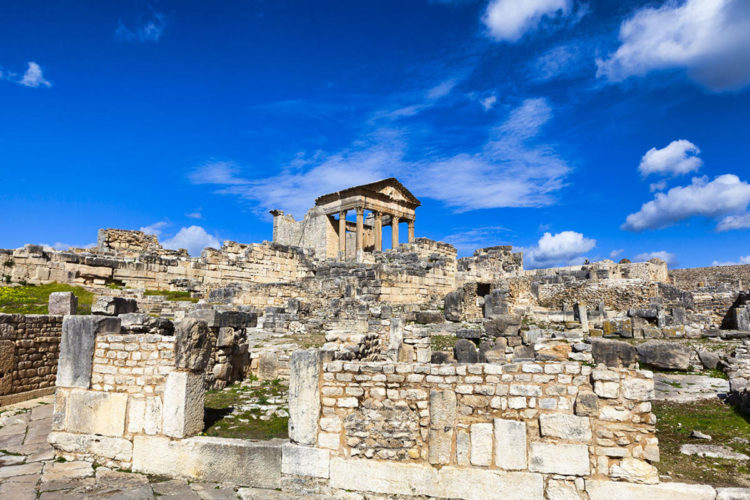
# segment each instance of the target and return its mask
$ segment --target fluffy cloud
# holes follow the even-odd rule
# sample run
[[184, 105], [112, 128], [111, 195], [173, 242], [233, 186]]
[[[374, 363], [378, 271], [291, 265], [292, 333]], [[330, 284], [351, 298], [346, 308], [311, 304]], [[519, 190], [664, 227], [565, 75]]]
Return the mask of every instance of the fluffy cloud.
[[730, 215], [725, 217], [721, 219], [717, 225], [716, 230], [720, 232], [732, 230], [743, 229], [750, 229], [750, 213], [743, 214], [735, 215]]
[[152, 17], [144, 21], [140, 21], [132, 27], [127, 26], [120, 20], [114, 34], [119, 41], [135, 42], [158, 42], [162, 35], [166, 26], [166, 15], [152, 10]]
[[552, 110], [545, 99], [528, 99], [510, 113], [506, 120], [493, 129], [487, 141], [479, 151], [440, 157], [433, 152], [411, 155], [420, 159], [406, 160], [408, 149], [400, 131], [380, 129], [369, 135], [368, 139], [340, 152], [329, 155], [318, 153], [312, 158], [300, 157], [276, 176], [254, 180], [244, 178], [235, 164], [227, 162], [207, 163], [188, 175], [192, 183], [222, 186], [217, 193], [235, 195], [252, 202], [260, 211], [275, 208], [282, 208], [300, 216], [312, 206], [316, 196], [351, 186], [394, 176], [405, 182], [416, 194], [441, 201], [458, 212], [495, 207], [534, 207], [550, 205], [555, 201], [553, 194], [564, 186], [564, 179], [570, 170], [566, 162], [557, 156], [552, 146], [534, 142], [542, 126], [552, 118]]
[[713, 261], [712, 266], [726, 266], [741, 265], [745, 265], [750, 264], [750, 255], [746, 256], [740, 257], [738, 261], [734, 262], [730, 261], [722, 261], [724, 262], [717, 261]]
[[551, 19], [560, 16], [565, 16], [572, 11], [572, 0], [491, 0], [484, 14], [483, 21], [489, 31], [490, 36], [499, 41], [516, 42], [527, 32], [537, 29], [542, 19], [546, 17]]
[[683, 2], [668, 1], [658, 8], [646, 7], [636, 11], [634, 15], [622, 23], [619, 34], [620, 46], [609, 58], [597, 61], [598, 75], [617, 82], [632, 76], [643, 76], [654, 70], [675, 69], [685, 69], [691, 79], [710, 90], [719, 91], [739, 89], [750, 83], [750, 3], [746, 0], [687, 0]]
[[159, 221], [148, 226], [140, 227], [138, 230], [146, 234], [158, 236], [162, 235], [162, 230], [170, 224], [165, 221]]
[[675, 254], [662, 250], [663, 251], [648, 252], [639, 254], [635, 256], [635, 261], [648, 261], [655, 258], [661, 259], [667, 263], [668, 267], [672, 267], [677, 266], [678, 262]]
[[[714, 218], [725, 216], [739, 215], [745, 212], [750, 201], [750, 184], [740, 180], [736, 175], [727, 174], [716, 177], [713, 181], [708, 182], [708, 177], [694, 177], [690, 185], [674, 187], [666, 193], [656, 193], [654, 199], [644, 204], [638, 212], [628, 215], [625, 222], [620, 228], [631, 231], [638, 231], [664, 228], [694, 216], [701, 216]], [[728, 229], [733, 228], [729, 217], [725, 217], [716, 228]]]
[[28, 62], [27, 70], [26, 71], [18, 82], [19, 83], [24, 86], [33, 88], [42, 87], [51, 87], [51, 83], [44, 78], [41, 67], [37, 63], [33, 62]]
[[162, 246], [169, 249], [177, 249], [184, 248], [193, 256], [198, 256], [205, 247], [219, 248], [220, 244], [219, 240], [205, 231], [202, 227], [193, 225], [188, 227], [181, 228], [175, 236], [162, 242]]
[[679, 175], [698, 170], [702, 164], [702, 160], [696, 156], [700, 153], [699, 148], [689, 141], [682, 139], [673, 141], [668, 145], [661, 149], [651, 148], [642, 158], [639, 167], [639, 171], [644, 177], [651, 174], [672, 175]]
[[583, 255], [592, 249], [596, 246], [596, 240], [592, 239], [586, 238], [580, 233], [572, 231], [564, 231], [553, 235], [547, 232], [540, 238], [536, 246], [526, 250], [524, 261], [524, 267], [531, 269], [565, 265], [572, 265], [580, 263], [584, 260]]

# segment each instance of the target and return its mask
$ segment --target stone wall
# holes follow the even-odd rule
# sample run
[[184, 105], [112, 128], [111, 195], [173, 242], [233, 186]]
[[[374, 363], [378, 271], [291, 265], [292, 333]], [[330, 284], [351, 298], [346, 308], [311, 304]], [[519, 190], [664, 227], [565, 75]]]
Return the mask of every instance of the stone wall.
[[737, 265], [735, 266], [718, 266], [697, 268], [679, 269], [674, 269], [669, 271], [669, 278], [674, 285], [687, 290], [693, 290], [709, 286], [728, 285], [731, 290], [738, 290], [747, 289], [750, 285], [750, 265]]
[[566, 304], [570, 305], [578, 302], [594, 306], [603, 301], [607, 308], [617, 311], [625, 311], [631, 308], [647, 306], [652, 298], [658, 296], [659, 290], [656, 282], [637, 279], [613, 279], [589, 281], [569, 280], [562, 279], [547, 283], [543, 281], [532, 285], [540, 306], [551, 308], [560, 309]]
[[472, 257], [465, 257], [457, 260], [457, 286], [467, 282], [493, 283], [503, 278], [521, 273], [523, 269], [523, 256], [521, 252], [514, 253], [511, 246], [495, 246], [476, 250]]
[[8, 404], [39, 395], [45, 389], [54, 387], [55, 381], [60, 339], [62, 332], [63, 316], [6, 314], [0, 314], [0, 405]]

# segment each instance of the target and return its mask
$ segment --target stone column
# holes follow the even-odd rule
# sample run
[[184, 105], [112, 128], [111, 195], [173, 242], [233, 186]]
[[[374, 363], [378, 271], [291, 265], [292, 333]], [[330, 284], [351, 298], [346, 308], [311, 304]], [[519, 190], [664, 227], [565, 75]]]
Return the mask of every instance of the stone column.
[[320, 351], [315, 349], [299, 350], [292, 353], [290, 360], [290, 372], [288, 402], [289, 406], [289, 416], [288, 429], [291, 442], [303, 445], [315, 446], [317, 442], [318, 426], [321, 406], [320, 395], [320, 374], [322, 363]]
[[356, 252], [360, 253], [363, 249], [363, 242], [364, 236], [363, 231], [364, 207], [356, 207]]
[[344, 260], [346, 256], [346, 211], [341, 211], [339, 214], [339, 257]]
[[412, 244], [415, 238], [414, 235], [414, 220], [410, 220], [409, 222], [408, 220], [408, 242]]
[[374, 245], [376, 251], [382, 251], [382, 212], [374, 212]]
[[396, 216], [392, 216], [391, 222], [392, 232], [392, 248], [394, 249], [398, 247], [399, 243], [399, 225], [400, 219]]

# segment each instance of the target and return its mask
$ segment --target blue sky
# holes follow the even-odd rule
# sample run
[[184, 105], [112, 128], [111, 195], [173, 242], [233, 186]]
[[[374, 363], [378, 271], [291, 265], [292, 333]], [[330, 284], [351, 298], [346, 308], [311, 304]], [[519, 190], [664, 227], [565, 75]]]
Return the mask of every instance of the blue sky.
[[417, 212], [416, 235], [454, 243], [463, 256], [482, 246], [509, 244], [524, 250], [528, 268], [577, 263], [583, 259], [664, 257], [675, 267], [750, 261], [750, 140], [750, 4], [745, 0], [630, 1], [508, 0], [295, 2], [282, 0], [228, 2], [154, 1], [91, 2], [18, 0], [0, 5], [0, 248], [15, 248], [27, 243], [82, 246], [94, 242], [98, 227], [148, 228], [169, 245], [186, 247], [193, 253], [224, 240], [255, 242], [272, 239], [269, 209], [283, 209], [300, 218], [317, 195], [390, 176], [398, 177], [424, 204]]

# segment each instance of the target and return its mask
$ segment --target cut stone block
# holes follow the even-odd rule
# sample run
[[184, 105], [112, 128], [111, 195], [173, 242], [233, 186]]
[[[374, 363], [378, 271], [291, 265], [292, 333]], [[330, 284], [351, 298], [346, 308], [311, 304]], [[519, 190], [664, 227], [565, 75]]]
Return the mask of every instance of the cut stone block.
[[91, 309], [92, 314], [108, 316], [117, 316], [121, 314], [133, 313], [137, 312], [137, 303], [136, 299], [110, 296], [96, 296]]
[[130, 462], [132, 458], [133, 446], [132, 442], [126, 439], [85, 434], [76, 434], [65, 432], [53, 432], [48, 435], [48, 441], [54, 448], [69, 453], [76, 453], [89, 454], [108, 458], [122, 462]]
[[124, 434], [127, 402], [128, 396], [123, 393], [110, 393], [82, 390], [75, 390], [70, 393], [67, 403], [65, 429], [70, 432], [85, 434], [97, 434], [105, 436], [120, 437]]
[[713, 500], [717, 492], [710, 486], [668, 482], [655, 485], [644, 485], [612, 481], [586, 480], [586, 487], [590, 500], [641, 500], [645, 499], [652, 500]]
[[591, 426], [589, 418], [580, 416], [561, 414], [544, 414], [539, 417], [540, 430], [543, 437], [555, 437], [568, 440], [589, 443], [592, 438]]
[[176, 438], [182, 438], [197, 434], [203, 430], [204, 402], [203, 375], [189, 372], [170, 372], [167, 377], [164, 394], [163, 417], [163, 424], [164, 434]]
[[294, 351], [290, 360], [289, 405], [289, 436], [292, 442], [305, 445], [315, 445], [317, 440], [318, 421], [320, 413], [320, 396], [319, 385], [320, 373], [322, 365], [320, 351], [316, 349]]
[[200, 372], [204, 371], [206, 367], [211, 354], [211, 346], [206, 322], [192, 318], [187, 318], [177, 323], [175, 330], [175, 356], [177, 368]]
[[62, 334], [56, 382], [56, 386], [89, 388], [91, 378], [92, 362], [96, 336], [102, 334], [119, 334], [121, 323], [119, 318], [93, 315], [89, 316], [66, 316], [63, 321]]
[[324, 478], [330, 477], [330, 452], [326, 450], [287, 443], [282, 446], [282, 459], [281, 470], [283, 474]]
[[525, 422], [512, 420], [498, 419], [494, 419], [495, 457], [495, 463], [499, 468], [507, 470], [523, 470], [527, 468], [527, 451], [526, 428]]
[[589, 474], [590, 470], [588, 446], [584, 445], [570, 444], [554, 444], [538, 442], [531, 442], [529, 449], [530, 459], [529, 470], [536, 472], [567, 475], [585, 476]]
[[471, 464], [478, 466], [487, 466], [491, 465], [493, 445], [493, 424], [487, 423], [479, 423], [471, 425]]
[[50, 294], [48, 304], [48, 314], [53, 315], [74, 315], [77, 313], [78, 299], [72, 292], [54, 292]]

